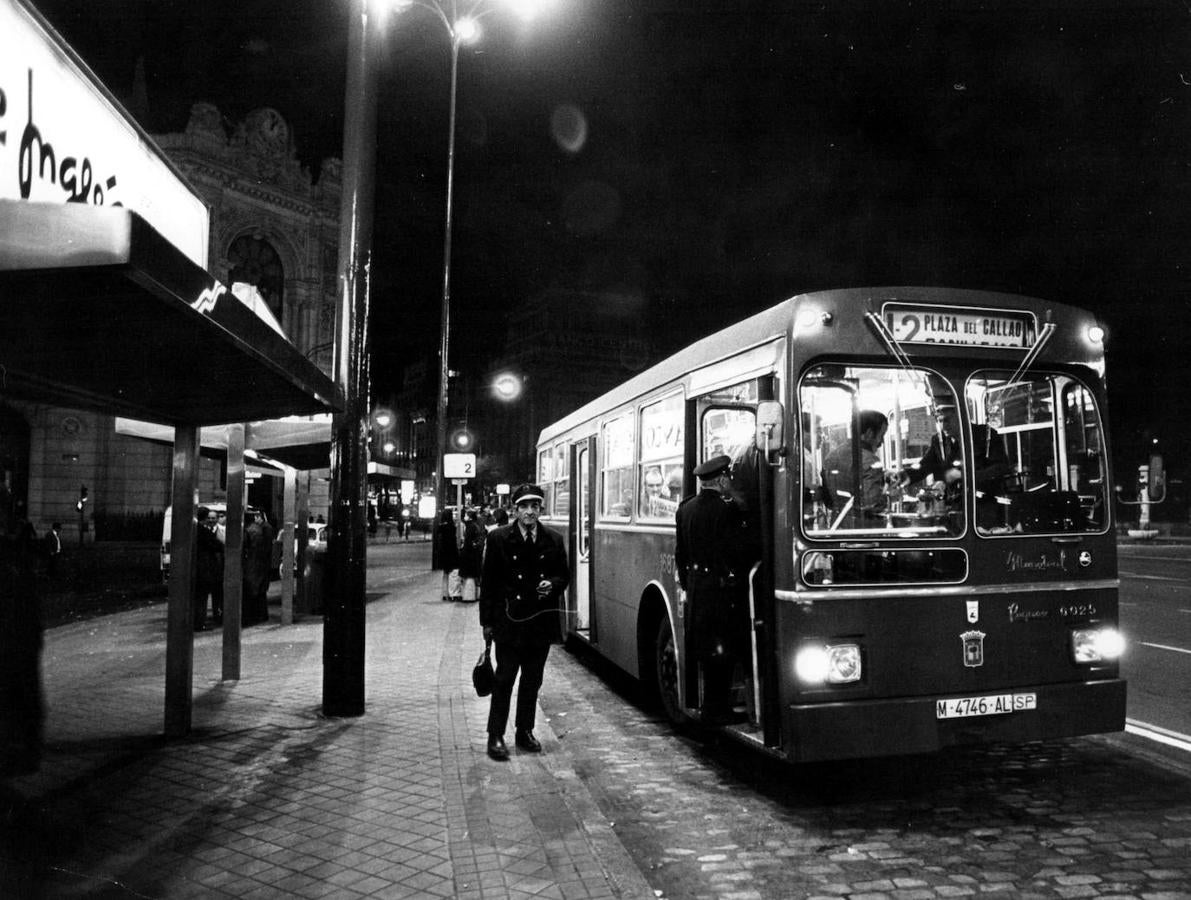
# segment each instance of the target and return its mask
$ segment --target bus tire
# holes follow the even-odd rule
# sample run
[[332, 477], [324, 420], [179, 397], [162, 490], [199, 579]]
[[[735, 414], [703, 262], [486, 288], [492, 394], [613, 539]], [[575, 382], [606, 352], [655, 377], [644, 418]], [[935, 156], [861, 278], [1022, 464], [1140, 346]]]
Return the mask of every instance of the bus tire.
[[655, 642], [654, 665], [654, 674], [658, 700], [667, 719], [675, 725], [686, 725], [689, 721], [682, 708], [679, 697], [679, 674], [676, 649], [672, 628], [667, 617], [663, 615], [659, 620]]

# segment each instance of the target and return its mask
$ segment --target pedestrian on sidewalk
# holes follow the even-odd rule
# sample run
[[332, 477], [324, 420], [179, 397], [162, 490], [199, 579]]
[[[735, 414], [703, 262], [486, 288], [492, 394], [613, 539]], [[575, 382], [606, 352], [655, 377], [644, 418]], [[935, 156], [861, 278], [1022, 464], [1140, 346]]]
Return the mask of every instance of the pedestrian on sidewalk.
[[41, 659], [43, 640], [41, 613], [35, 567], [38, 550], [33, 525], [20, 519], [6, 519], [0, 514], [0, 777], [28, 775], [39, 770], [42, 753], [43, 726], [45, 717], [41, 679]]
[[210, 596], [212, 615], [216, 625], [222, 624], [223, 596], [224, 549], [215, 533], [216, 519], [208, 507], [199, 506], [196, 513], [197, 526], [196, 530], [195, 589], [193, 597], [194, 631], [206, 630], [207, 601]]
[[443, 572], [442, 589], [442, 601], [461, 600], [461, 587], [457, 591], [459, 561], [460, 555], [456, 528], [452, 510], [443, 510], [439, 522], [434, 531], [436, 563], [435, 567]]
[[459, 574], [462, 581], [462, 601], [467, 602], [474, 602], [478, 600], [478, 583], [482, 573], [482, 563], [486, 538], [486, 533], [479, 522], [475, 509], [467, 509], [464, 515], [464, 534], [459, 561]]
[[496, 653], [496, 682], [489, 705], [487, 754], [495, 760], [507, 760], [509, 753], [504, 741], [514, 684], [520, 674], [515, 721], [515, 745], [528, 752], [541, 752], [541, 745], [533, 734], [536, 704], [550, 645], [562, 641], [560, 618], [562, 596], [571, 578], [563, 536], [538, 523], [544, 494], [540, 486], [522, 483], [514, 491], [515, 522], [495, 529], [488, 535], [481, 580], [480, 621], [485, 641], [494, 641]]
[[53, 522], [51, 528], [44, 537], [45, 569], [47, 577], [55, 577], [59, 558], [61, 554], [61, 539], [60, 534], [62, 526], [60, 522]]
[[243, 593], [242, 621], [245, 626], [268, 622], [268, 608], [267, 595], [272, 565], [272, 551], [275, 533], [262, 510], [254, 510], [251, 515], [251, 521], [245, 529], [243, 537], [242, 575]]

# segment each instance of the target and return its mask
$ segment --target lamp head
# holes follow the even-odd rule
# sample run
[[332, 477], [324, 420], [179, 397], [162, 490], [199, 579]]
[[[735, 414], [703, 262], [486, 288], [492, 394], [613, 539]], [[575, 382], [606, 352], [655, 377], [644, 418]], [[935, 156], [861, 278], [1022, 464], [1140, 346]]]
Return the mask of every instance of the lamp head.
[[464, 45], [475, 43], [481, 37], [481, 29], [478, 20], [471, 16], [464, 16], [455, 21], [453, 28], [453, 37], [457, 44]]

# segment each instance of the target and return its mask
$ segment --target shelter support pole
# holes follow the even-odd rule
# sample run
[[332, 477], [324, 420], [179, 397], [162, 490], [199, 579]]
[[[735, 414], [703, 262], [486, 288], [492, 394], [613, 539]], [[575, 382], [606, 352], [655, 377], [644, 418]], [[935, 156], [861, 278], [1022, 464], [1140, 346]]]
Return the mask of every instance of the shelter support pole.
[[281, 624], [285, 626], [292, 625], [294, 620], [294, 579], [295, 557], [295, 524], [297, 516], [297, 471], [287, 466], [284, 471], [282, 546], [281, 575]]
[[244, 457], [247, 427], [242, 423], [228, 426], [227, 451], [227, 486], [224, 581], [223, 586], [223, 601], [224, 607], [222, 657], [222, 680], [240, 680], [242, 655], [243, 563], [243, 546], [246, 480]]
[[199, 450], [199, 429], [192, 425], [180, 425], [175, 428], [173, 459], [171, 559], [168, 593], [164, 732], [167, 737], [181, 737], [190, 733], [192, 717], [193, 645], [196, 546], [195, 496]]
[[327, 587], [324, 605], [323, 713], [328, 716], [356, 716], [364, 714], [364, 693], [368, 387], [367, 341], [375, 191], [377, 82], [380, 50], [381, 14], [365, 0], [350, 0], [349, 19], [339, 251], [334, 364], [334, 375], [344, 397], [344, 411], [333, 416], [332, 431]]
[[296, 608], [299, 613], [304, 615], [312, 612], [307, 574], [310, 530], [308, 526], [309, 518], [309, 492], [311, 476], [308, 472], [301, 472], [297, 480], [296, 551]]

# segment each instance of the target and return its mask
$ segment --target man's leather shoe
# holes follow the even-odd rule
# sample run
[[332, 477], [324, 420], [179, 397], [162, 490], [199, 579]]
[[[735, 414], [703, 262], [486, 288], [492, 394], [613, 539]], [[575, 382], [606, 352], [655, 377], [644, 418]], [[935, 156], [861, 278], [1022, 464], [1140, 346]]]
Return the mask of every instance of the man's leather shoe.
[[509, 756], [509, 752], [502, 736], [494, 735], [490, 735], [488, 739], [487, 748], [487, 753], [489, 757], [495, 760], [507, 760]]
[[523, 730], [518, 729], [515, 734], [515, 742], [517, 747], [528, 752], [536, 753], [541, 752], [542, 748], [540, 743], [534, 736], [531, 731]]

